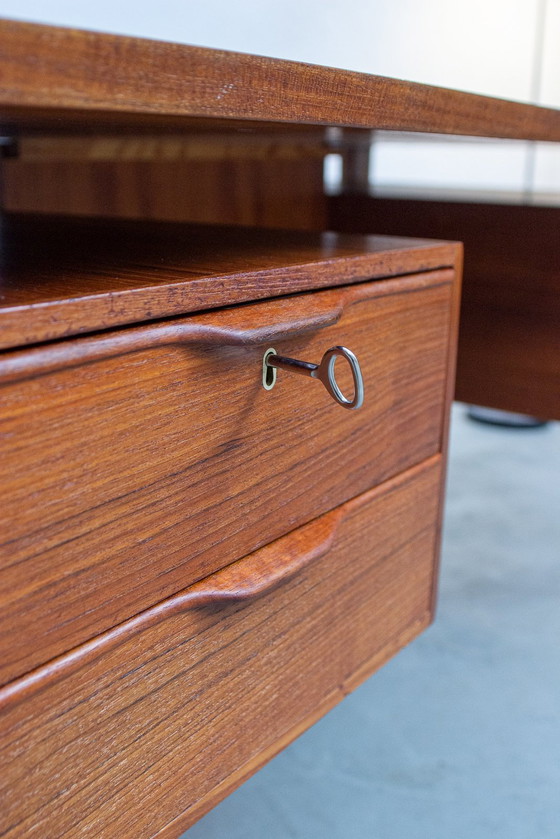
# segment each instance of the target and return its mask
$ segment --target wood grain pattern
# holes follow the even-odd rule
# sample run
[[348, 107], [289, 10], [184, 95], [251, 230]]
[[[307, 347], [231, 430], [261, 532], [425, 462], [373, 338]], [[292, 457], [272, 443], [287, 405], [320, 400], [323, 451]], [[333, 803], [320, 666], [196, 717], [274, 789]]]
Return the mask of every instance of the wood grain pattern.
[[93, 216], [171, 220], [208, 224], [233, 224], [285, 229], [326, 230], [326, 206], [323, 189], [323, 163], [320, 157], [311, 157], [306, 151], [300, 159], [275, 153], [270, 159], [235, 156], [215, 159], [109, 160], [53, 160], [25, 162], [10, 159], [2, 162], [3, 186], [3, 206], [7, 211], [75, 214]]
[[465, 266], [458, 354], [456, 399], [550, 419], [560, 419], [560, 252], [559, 248], [560, 208], [374, 198], [353, 196], [333, 199], [330, 204], [330, 221], [337, 229], [364, 232], [374, 229], [383, 233], [459, 238], [465, 243]]
[[[433, 613], [448, 411], [458, 295], [457, 244], [224, 229], [201, 230], [184, 225], [59, 218], [3, 218], [0, 379], [1, 508], [10, 525], [0, 552], [0, 771], [0, 834], [9, 837], [176, 836], [423, 628]], [[189, 214], [198, 199], [209, 218], [265, 224], [323, 220], [319, 155], [297, 162], [285, 152], [297, 134], [311, 146], [324, 136], [324, 126], [354, 126], [365, 139], [370, 127], [560, 139], [560, 113], [391, 80], [229, 53], [6, 21], [0, 23], [0, 126], [4, 133], [79, 132], [97, 142], [99, 133], [179, 132], [202, 144], [201, 131], [222, 131], [238, 150], [226, 161], [149, 161], [154, 181], [143, 195], [144, 161], [41, 161], [5, 160], [5, 198], [25, 207], [34, 182], [40, 209], [159, 215], [158, 188], [167, 212], [185, 213], [178, 194], [190, 178]], [[282, 374], [273, 392], [261, 389], [261, 354], [271, 343], [283, 354], [317, 361], [330, 344], [348, 344], [361, 359], [366, 385], [366, 406], [354, 415], [333, 404], [320, 385]], [[281, 152], [248, 161], [245, 139], [258, 129], [276, 134]], [[18, 187], [8, 174], [28, 167]]]
[[71, 341], [51, 342], [19, 351], [4, 353], [0, 358], [0, 383], [12, 382], [140, 351], [173, 345], [203, 347], [256, 347], [304, 335], [338, 323], [345, 309], [358, 302], [448, 284], [454, 279], [453, 271], [442, 269], [412, 276], [396, 277], [376, 284], [362, 283], [329, 289], [313, 296], [305, 295], [276, 298], [266, 302], [266, 307], [234, 307], [192, 315], [187, 318], [176, 319], [78, 338]]
[[545, 318], [534, 318], [531, 311], [511, 311], [504, 307], [494, 309], [465, 302], [462, 310], [460, 350], [458, 356], [456, 398], [461, 401], [519, 413], [545, 420], [560, 420], [560, 319], [557, 305]]
[[[161, 162], [237, 160], [265, 160], [269, 162], [276, 160], [321, 160], [328, 150], [335, 147], [334, 140], [329, 140], [330, 131], [318, 128], [315, 135], [285, 129], [268, 135], [266, 131], [252, 132], [217, 132], [201, 131], [191, 134], [183, 132], [175, 135], [159, 134], [148, 136], [134, 134], [130, 135], [60, 136], [52, 135], [19, 137], [6, 160], [14, 163], [77, 162]], [[349, 144], [345, 132], [338, 145]], [[368, 135], [359, 131], [360, 138], [367, 139]]]
[[[327, 230], [323, 175], [324, 157], [331, 145], [325, 128], [312, 132], [244, 132], [224, 129], [221, 133], [201, 131], [176, 135], [48, 136], [19, 137], [2, 163], [2, 208], [10, 212], [29, 212], [184, 221], [207, 224], [232, 224], [298, 230]], [[367, 140], [368, 132], [360, 132]]]
[[[25, 378], [2, 386], [2, 470], [6, 478], [0, 489], [0, 506], [10, 526], [0, 549], [0, 630], [4, 652], [0, 669], [3, 682], [146, 608], [218, 568], [440, 450], [450, 332], [451, 270], [368, 284], [348, 291], [349, 305], [340, 313], [340, 289], [200, 316], [198, 335], [188, 319], [176, 326], [180, 341], [173, 343], [168, 325], [162, 324], [163, 340], [157, 341], [157, 327], [148, 327], [148, 340], [141, 344], [142, 329], [82, 340], [61, 343], [62, 360], [52, 365], [57, 346], [12, 354]], [[266, 392], [261, 385], [262, 356], [272, 336], [281, 354], [318, 361], [327, 347], [342, 343], [355, 351], [362, 365], [367, 395], [363, 409], [346, 412], [332, 401], [320, 383], [281, 373], [274, 391]], [[196, 343], [181, 342], [181, 329], [190, 330]], [[10, 378], [10, 354], [0, 361]]]
[[0, 347], [11, 347], [195, 311], [315, 289], [454, 265], [457, 246], [451, 243], [371, 237], [342, 236], [338, 234], [256, 230], [222, 227], [203, 227], [171, 223], [13, 215], [1, 220], [2, 247], [0, 254], [2, 297], [0, 308]]
[[[79, 650], [0, 692], [0, 785], [3, 803], [0, 828], [7, 838], [39, 836], [118, 836], [150, 837], [168, 826], [166, 836], [177, 835], [229, 789], [255, 770], [265, 755], [271, 755], [395, 651], [402, 642], [429, 622], [440, 463], [437, 457], [329, 514], [330, 521], [310, 525], [306, 533], [292, 534], [202, 583], [195, 591], [234, 591], [261, 582], [287, 562], [292, 574], [294, 555], [312, 553], [290, 582], [273, 579], [273, 589], [248, 602], [197, 604], [193, 589], [159, 607], [159, 613], [118, 628], [118, 643], [99, 638], [96, 654]], [[327, 552], [314, 557], [318, 527], [320, 546], [325, 531], [332, 540]]]
[[365, 662], [334, 691], [329, 694], [323, 701], [319, 702], [311, 712], [268, 747], [263, 748], [247, 763], [200, 799], [192, 809], [174, 819], [164, 828], [156, 833], [157, 839], [177, 839], [184, 829], [189, 827], [227, 796], [327, 713], [337, 704], [421, 633], [430, 623], [432, 616], [427, 612], [419, 618], [411, 623], [401, 632], [394, 636], [392, 640]]
[[4, 132], [20, 131], [41, 124], [41, 116], [60, 119], [59, 126], [69, 126], [73, 120], [83, 125], [84, 112], [125, 115], [129, 126], [148, 121], [155, 126], [160, 118], [194, 117], [272, 122], [318, 124], [560, 141], [560, 113], [554, 110], [376, 76], [223, 51], [11, 21], [0, 22], [0, 66], [3, 74], [0, 95]]

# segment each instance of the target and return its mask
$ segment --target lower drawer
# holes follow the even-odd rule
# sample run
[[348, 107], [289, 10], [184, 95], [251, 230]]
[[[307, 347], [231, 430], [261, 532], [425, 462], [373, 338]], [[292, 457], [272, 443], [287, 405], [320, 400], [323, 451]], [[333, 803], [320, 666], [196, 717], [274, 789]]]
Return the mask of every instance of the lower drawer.
[[0, 690], [0, 835], [7, 837], [127, 837], [176, 836], [315, 720], [430, 622], [437, 539], [441, 459], [438, 455], [280, 539]]

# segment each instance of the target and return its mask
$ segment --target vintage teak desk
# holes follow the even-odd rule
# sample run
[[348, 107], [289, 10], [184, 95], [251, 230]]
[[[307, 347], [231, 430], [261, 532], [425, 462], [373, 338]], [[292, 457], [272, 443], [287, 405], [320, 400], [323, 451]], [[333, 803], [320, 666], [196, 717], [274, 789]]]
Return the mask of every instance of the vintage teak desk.
[[[0, 560], [0, 834], [7, 837], [175, 837], [429, 624], [434, 611], [449, 406], [453, 391], [462, 249], [456, 242], [324, 231], [337, 226], [351, 228], [351, 205], [370, 128], [560, 138], [560, 119], [553, 112], [395, 81], [214, 51], [4, 21], [0, 28], [1, 109], [3, 146], [2, 295], [0, 310], [0, 426], [2, 541]], [[354, 352], [363, 375], [364, 404], [356, 410], [341, 408], [319, 381], [280, 369], [273, 389], [265, 353], [317, 363], [335, 345]], [[322, 193], [323, 155], [334, 147], [344, 156], [347, 193], [335, 204]], [[344, 357], [330, 364], [344, 393], [358, 390]], [[357, 224], [364, 226], [364, 197], [355, 196]]]

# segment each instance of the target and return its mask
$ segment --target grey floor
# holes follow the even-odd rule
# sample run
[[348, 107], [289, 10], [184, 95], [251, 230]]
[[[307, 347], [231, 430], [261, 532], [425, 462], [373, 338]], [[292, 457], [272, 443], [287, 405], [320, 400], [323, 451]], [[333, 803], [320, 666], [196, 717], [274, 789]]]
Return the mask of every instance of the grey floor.
[[189, 839], [463, 839], [560, 839], [560, 424], [524, 431], [501, 429], [467, 420], [464, 406], [454, 408], [439, 608], [436, 624], [188, 832]]

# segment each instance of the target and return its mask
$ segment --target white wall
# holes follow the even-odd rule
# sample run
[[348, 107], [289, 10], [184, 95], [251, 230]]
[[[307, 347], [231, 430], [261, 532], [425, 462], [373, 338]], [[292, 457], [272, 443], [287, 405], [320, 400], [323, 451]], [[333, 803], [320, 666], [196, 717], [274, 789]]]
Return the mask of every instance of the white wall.
[[[70, 0], [0, 0], [0, 16], [11, 17], [256, 53], [403, 78], [521, 100], [538, 101], [560, 106], [560, 0], [281, 0], [161, 0], [157, 3], [99, 0], [95, 4]], [[539, 148], [525, 144], [503, 144], [463, 142], [408, 142], [381, 141], [376, 147], [373, 164], [376, 183], [385, 188], [485, 189], [517, 197], [536, 189], [560, 201], [560, 152], [556, 146]]]
[[[539, 98], [541, 103], [560, 106], [560, 0], [547, 0], [543, 44]], [[560, 151], [555, 144], [539, 144], [535, 150], [534, 165], [534, 186], [538, 202], [543, 203], [560, 203]]]

